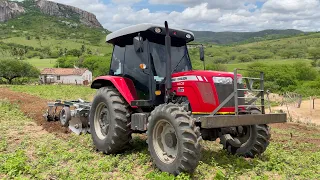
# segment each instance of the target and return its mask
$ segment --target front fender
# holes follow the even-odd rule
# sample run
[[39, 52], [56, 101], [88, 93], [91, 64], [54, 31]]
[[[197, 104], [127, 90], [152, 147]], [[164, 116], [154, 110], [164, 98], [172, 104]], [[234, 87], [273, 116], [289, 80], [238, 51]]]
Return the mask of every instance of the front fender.
[[[91, 87], [93, 89], [98, 89], [102, 87], [109, 86], [113, 86], [117, 89], [127, 102], [130, 106], [133, 100], [138, 100], [138, 96], [137, 95], [136, 90], [133, 83], [131, 79], [117, 76], [101, 76], [97, 78], [92, 82]], [[132, 107], [135, 108], [137, 107]]]

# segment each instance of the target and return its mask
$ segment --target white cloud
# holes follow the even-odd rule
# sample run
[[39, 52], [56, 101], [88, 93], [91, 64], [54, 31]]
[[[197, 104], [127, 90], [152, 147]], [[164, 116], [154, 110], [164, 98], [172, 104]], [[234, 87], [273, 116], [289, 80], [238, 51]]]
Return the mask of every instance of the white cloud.
[[[190, 6], [194, 6], [198, 5], [202, 3], [207, 3], [209, 8], [219, 9], [223, 9], [230, 10], [239, 8], [240, 6], [244, 6], [245, 3], [253, 3], [257, 1], [255, 0], [210, 0], [212, 1], [204, 0], [149, 0], [150, 3], [155, 4], [176, 4]], [[264, 1], [266, 0], [262, 0], [260, 1]]]
[[147, 8], [142, 9], [138, 9], [133, 8], [133, 4], [142, 0], [113, 0], [109, 3], [105, 3], [101, 0], [51, 0], [53, 1], [75, 6], [88, 11], [94, 13], [105, 28], [113, 31], [131, 25], [141, 23], [151, 23], [162, 24], [166, 20], [174, 27], [195, 30], [226, 31], [256, 31], [266, 29], [286, 29], [293, 28], [308, 31], [320, 30], [320, 22], [318, 22], [320, 15], [320, 5], [319, 0], [258, 0], [265, 3], [261, 8], [256, 5], [256, 0], [214, 0], [210, 1], [206, 0], [149, 0], [149, 3], [156, 4], [179, 4], [183, 6], [184, 10], [180, 12], [176, 11], [167, 12], [166, 9], [154, 12]]
[[286, 13], [291, 12], [295, 13], [303, 11], [313, 10], [317, 8], [319, 8], [319, 0], [277, 0], [268, 0], [264, 5], [263, 10], [269, 12], [275, 12]]

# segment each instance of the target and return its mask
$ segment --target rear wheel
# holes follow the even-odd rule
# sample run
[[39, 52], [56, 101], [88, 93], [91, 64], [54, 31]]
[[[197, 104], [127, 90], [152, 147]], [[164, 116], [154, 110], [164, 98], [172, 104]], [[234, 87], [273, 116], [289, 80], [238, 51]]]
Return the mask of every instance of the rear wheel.
[[131, 139], [131, 135], [128, 105], [119, 92], [115, 88], [111, 87], [102, 87], [98, 92], [93, 101], [89, 118], [90, 122], [90, 130], [94, 144], [97, 150], [101, 151], [107, 154], [114, 153], [124, 149]]
[[148, 148], [155, 164], [158, 168], [162, 171], [168, 172], [176, 175], [182, 172], [193, 172], [197, 166], [200, 158], [200, 148], [201, 148], [199, 143], [201, 139], [200, 134], [199, 128], [195, 126], [195, 124], [193, 120], [184, 109], [174, 104], [164, 104], [155, 108], [148, 120], [148, 125], [147, 138]]
[[[220, 138], [220, 142], [223, 146], [224, 150], [225, 149], [232, 154], [240, 155], [241, 156], [253, 158], [254, 156], [262, 154], [266, 149], [269, 144], [270, 137], [269, 126], [264, 124], [265, 125], [239, 126], [235, 128], [234, 129], [233, 133], [229, 134], [222, 135]], [[261, 112], [255, 109], [251, 111], [254, 114], [260, 114]]]

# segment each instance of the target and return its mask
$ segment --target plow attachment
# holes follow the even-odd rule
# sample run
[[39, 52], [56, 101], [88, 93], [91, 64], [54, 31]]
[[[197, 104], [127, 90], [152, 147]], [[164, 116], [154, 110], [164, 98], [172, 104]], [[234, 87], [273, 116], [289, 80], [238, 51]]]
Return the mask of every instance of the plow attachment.
[[89, 119], [89, 112], [91, 107], [91, 103], [78, 99], [80, 100], [72, 101], [63, 101], [58, 100], [54, 102], [49, 102], [47, 111], [44, 115], [45, 120], [48, 121], [60, 121], [62, 125], [62, 126], [67, 127], [73, 132], [79, 135], [82, 134], [90, 133]]

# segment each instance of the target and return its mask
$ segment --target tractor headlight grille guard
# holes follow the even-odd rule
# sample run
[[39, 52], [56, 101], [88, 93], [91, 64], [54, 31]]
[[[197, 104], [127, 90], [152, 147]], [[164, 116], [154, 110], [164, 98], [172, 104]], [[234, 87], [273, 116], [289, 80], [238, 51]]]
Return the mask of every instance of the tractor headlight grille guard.
[[213, 77], [213, 79], [214, 83], [221, 84], [232, 84], [233, 81], [231, 77]]

